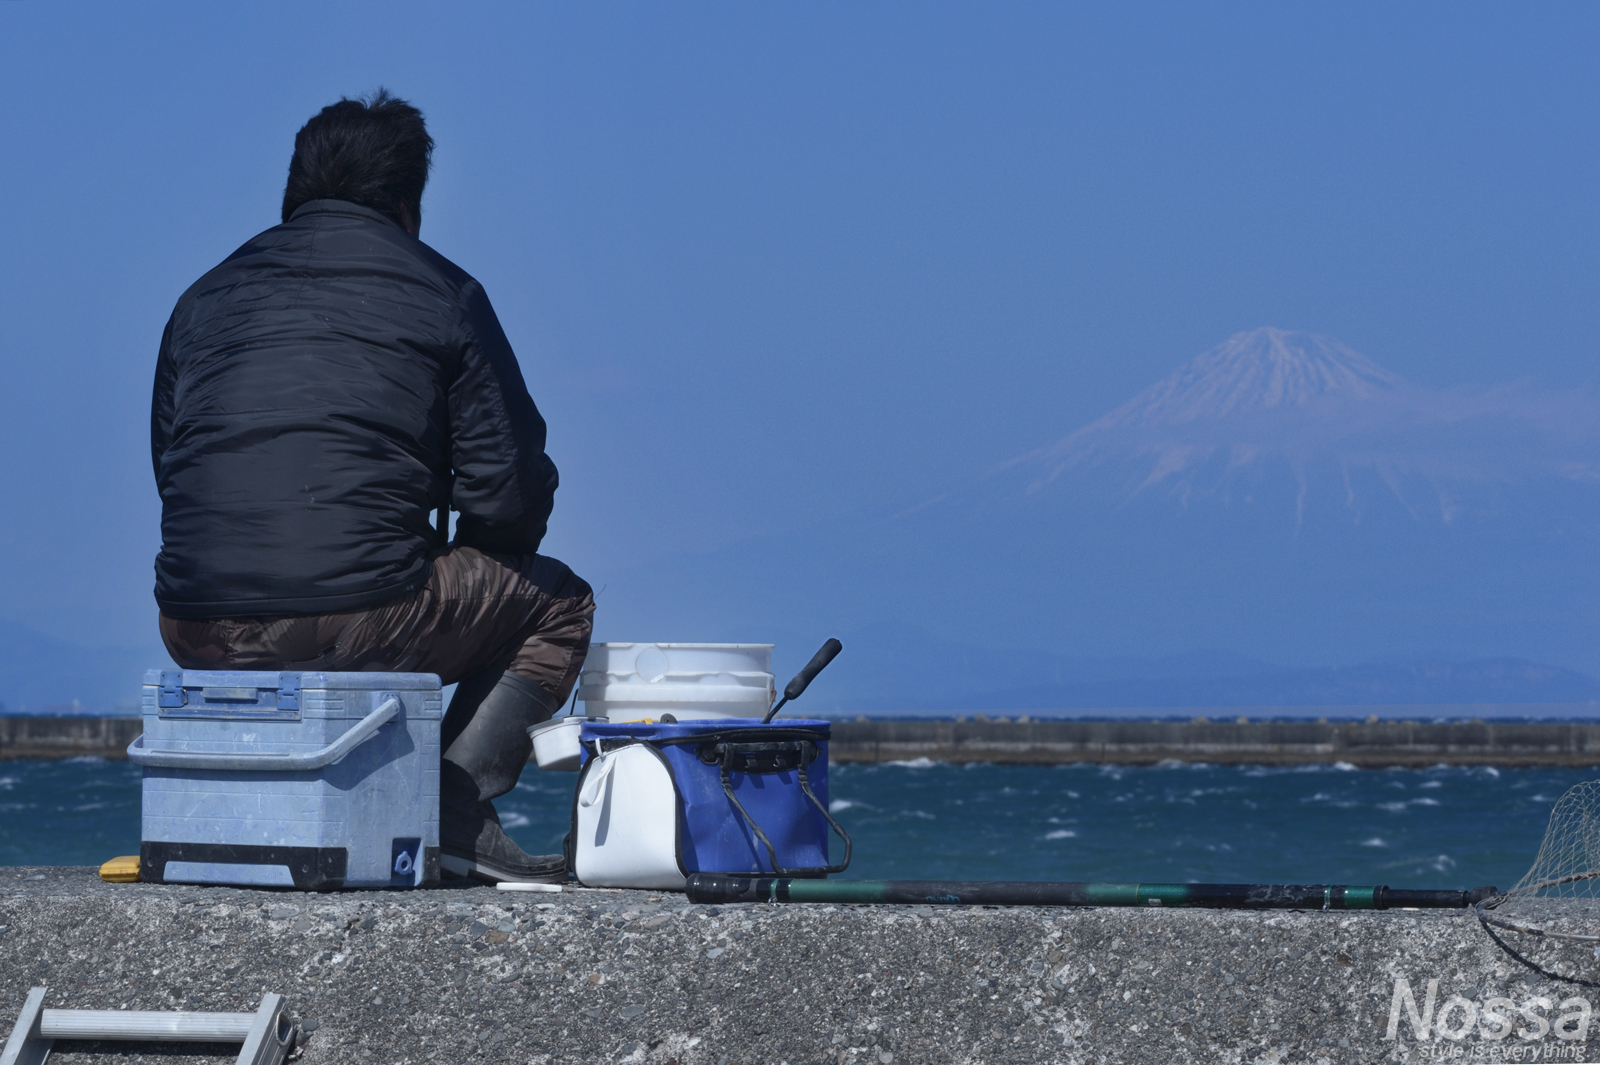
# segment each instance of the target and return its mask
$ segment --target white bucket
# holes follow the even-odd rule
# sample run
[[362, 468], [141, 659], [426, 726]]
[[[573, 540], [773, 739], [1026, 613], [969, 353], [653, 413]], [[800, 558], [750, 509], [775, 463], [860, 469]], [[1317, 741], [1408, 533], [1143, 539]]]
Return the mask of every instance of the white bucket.
[[772, 705], [775, 694], [774, 676], [770, 673], [772, 644], [608, 643], [592, 645], [579, 679], [579, 695], [589, 716], [616, 721], [658, 720], [668, 712], [680, 721], [711, 718], [762, 717]]
[[562, 771], [577, 772], [580, 767], [580, 754], [579, 733], [585, 719], [581, 717], [563, 716], [529, 729], [529, 735], [532, 740], [534, 757], [540, 769], [550, 771]]

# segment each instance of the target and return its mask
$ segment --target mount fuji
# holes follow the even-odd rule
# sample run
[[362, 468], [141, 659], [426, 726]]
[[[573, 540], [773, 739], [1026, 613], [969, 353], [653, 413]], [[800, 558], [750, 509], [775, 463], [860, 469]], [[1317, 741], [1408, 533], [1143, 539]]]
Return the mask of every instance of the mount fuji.
[[1431, 390], [1412, 385], [1329, 337], [1264, 328], [1236, 335], [1142, 392], [1126, 404], [1046, 447], [1003, 464], [1000, 470], [1022, 477], [1030, 494], [1074, 480], [1080, 488], [1109, 472], [1120, 485], [1123, 502], [1140, 495], [1162, 495], [1182, 506], [1251, 504], [1262, 491], [1291, 487], [1296, 526], [1307, 520], [1309, 506], [1324, 504], [1325, 515], [1358, 523], [1379, 508], [1398, 506], [1419, 523], [1450, 523], [1504, 508], [1510, 492], [1535, 486], [1576, 489], [1575, 504], [1600, 484], [1600, 404], [1591, 393], [1555, 395], [1512, 386], [1477, 392]]
[[[1168, 705], [1202, 705], [1223, 689], [1292, 702], [1365, 691], [1362, 701], [1461, 702], [1480, 687], [1486, 702], [1539, 701], [1549, 687], [1515, 679], [1576, 670], [1566, 691], [1596, 691], [1583, 676], [1600, 673], [1600, 400], [1592, 390], [1550, 391], [1526, 382], [1475, 390], [1418, 386], [1329, 337], [1264, 328], [1232, 336], [1106, 414], [933, 499], [887, 515], [817, 526], [614, 578], [613, 588], [646, 578], [659, 609], [601, 607], [601, 630], [631, 639], [637, 632], [694, 630], [709, 639], [746, 639], [763, 632], [785, 644], [856, 631], [864, 669], [895, 676], [872, 706], [1000, 706], [1068, 706], [1113, 699], [1117, 685], [1137, 687]], [[1246, 675], [1277, 680], [1221, 685]]]

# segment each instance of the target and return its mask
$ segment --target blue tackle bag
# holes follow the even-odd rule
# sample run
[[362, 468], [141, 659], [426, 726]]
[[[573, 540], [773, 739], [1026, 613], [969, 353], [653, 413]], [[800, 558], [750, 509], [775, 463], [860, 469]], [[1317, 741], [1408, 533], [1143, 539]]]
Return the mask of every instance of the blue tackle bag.
[[[758, 719], [736, 718], [670, 723], [642, 722], [586, 722], [581, 729], [582, 762], [574, 798], [568, 861], [581, 883], [596, 886], [682, 890], [690, 873], [822, 877], [844, 871], [850, 862], [851, 839], [828, 812], [828, 721], [800, 720], [764, 724]], [[829, 861], [830, 831], [844, 842], [844, 854], [838, 865]]]

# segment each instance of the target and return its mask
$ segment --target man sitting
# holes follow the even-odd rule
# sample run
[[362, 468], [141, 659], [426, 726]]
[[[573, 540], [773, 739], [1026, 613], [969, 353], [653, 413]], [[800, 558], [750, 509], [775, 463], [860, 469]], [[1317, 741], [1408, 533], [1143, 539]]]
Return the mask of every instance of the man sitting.
[[[279, 225], [251, 239], [182, 294], [161, 340], [152, 404], [152, 456], [163, 508], [155, 591], [163, 640], [177, 664], [190, 669], [431, 672], [458, 686], [442, 725], [441, 860], [446, 872], [512, 880], [565, 879], [561, 856], [529, 857], [504, 834], [491, 800], [512, 790], [532, 748], [526, 729], [549, 718], [570, 693], [588, 650], [594, 604], [589, 586], [560, 561], [537, 554], [552, 507], [558, 472], [544, 452], [546, 428], [492, 307], [478, 282], [417, 238], [433, 143], [418, 109], [381, 91], [366, 101], [343, 100], [322, 110], [297, 133]], [[449, 544], [429, 516], [447, 505], [460, 513]]]

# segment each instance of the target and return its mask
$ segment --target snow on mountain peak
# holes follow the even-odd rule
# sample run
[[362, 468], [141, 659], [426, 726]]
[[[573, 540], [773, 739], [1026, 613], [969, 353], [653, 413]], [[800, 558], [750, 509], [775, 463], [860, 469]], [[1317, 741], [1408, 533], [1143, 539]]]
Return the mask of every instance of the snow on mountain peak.
[[1190, 464], [1197, 434], [1204, 438], [1205, 452], [1217, 445], [1261, 444], [1253, 438], [1263, 417], [1274, 422], [1322, 420], [1325, 416], [1347, 414], [1352, 407], [1385, 406], [1408, 390], [1404, 381], [1336, 340], [1316, 334], [1265, 327], [1236, 334], [1149, 387], [1119, 407], [1050, 446], [1015, 460], [1012, 464], [1042, 463], [1048, 468], [1047, 479], [1108, 449], [1165, 453], [1163, 474]]
[[1305, 406], [1328, 399], [1369, 400], [1402, 387], [1402, 380], [1334, 339], [1319, 335], [1265, 327], [1237, 334], [1150, 387], [1100, 421], [1109, 424], [1177, 424], [1202, 419], [1218, 419], [1258, 411]]

